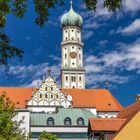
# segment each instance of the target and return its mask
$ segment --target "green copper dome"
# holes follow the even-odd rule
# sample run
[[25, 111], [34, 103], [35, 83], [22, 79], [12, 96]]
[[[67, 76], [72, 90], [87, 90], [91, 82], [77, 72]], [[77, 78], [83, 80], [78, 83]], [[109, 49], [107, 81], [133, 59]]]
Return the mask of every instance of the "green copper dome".
[[68, 12], [62, 16], [61, 21], [61, 25], [62, 27], [71, 26], [77, 26], [82, 27], [83, 21], [82, 17], [73, 10], [72, 5], [72, 1], [71, 3], [71, 7], [69, 11], [70, 12]]

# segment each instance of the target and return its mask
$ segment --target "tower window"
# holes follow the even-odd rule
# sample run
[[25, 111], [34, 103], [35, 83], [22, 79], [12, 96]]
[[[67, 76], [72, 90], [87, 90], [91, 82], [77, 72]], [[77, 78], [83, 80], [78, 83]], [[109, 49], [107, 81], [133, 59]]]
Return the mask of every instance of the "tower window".
[[65, 54], [65, 60], [67, 58], [67, 54]]
[[47, 87], [45, 87], [45, 91], [47, 91]]
[[53, 91], [53, 87], [51, 87], [51, 91]]
[[70, 30], [73, 32], [74, 32], [74, 30]]
[[74, 49], [74, 46], [72, 46], [72, 49]]
[[81, 55], [79, 53], [79, 59], [81, 59]]
[[45, 94], [45, 98], [47, 98], [47, 94]]
[[67, 41], [67, 36], [66, 39]]
[[77, 31], [77, 33], [80, 33], [80, 31]]
[[67, 30], [64, 32], [67, 33]]
[[82, 79], [80, 76], [79, 79], [80, 83]]
[[66, 76], [66, 81], [68, 81], [68, 76]]
[[72, 63], [72, 65], [75, 65], [75, 63]]
[[73, 86], [73, 89], [75, 89], [75, 86]]
[[78, 49], [81, 50], [81, 48]]
[[71, 119], [69, 118], [65, 118], [64, 123], [64, 124], [69, 126], [70, 124], [71, 126]]
[[74, 76], [72, 76], [71, 79], [72, 82], [75, 82], [76, 81], [76, 77]]

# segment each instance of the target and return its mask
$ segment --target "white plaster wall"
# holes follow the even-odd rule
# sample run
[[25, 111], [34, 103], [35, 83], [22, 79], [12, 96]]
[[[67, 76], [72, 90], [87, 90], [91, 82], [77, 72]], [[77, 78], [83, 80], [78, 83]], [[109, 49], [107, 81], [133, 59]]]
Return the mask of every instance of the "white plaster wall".
[[68, 39], [69, 29], [67, 28], [62, 30], [64, 31], [63, 32], [62, 37], [63, 41], [66, 41], [66, 37], [68, 41]]
[[31, 127], [31, 132], [40, 132], [45, 131], [55, 133], [56, 132], [60, 133], [58, 132], [64, 133], [62, 132], [66, 133], [65, 132], [77, 133], [75, 132], [80, 133], [81, 132], [86, 133], [87, 131], [87, 127]]
[[73, 40], [76, 40], [76, 28], [72, 27], [68, 30], [70, 30], [70, 39], [71, 41], [73, 37]]
[[96, 108], [85, 108], [85, 109], [90, 111], [90, 112], [96, 116], [97, 116], [97, 112]]
[[112, 118], [110, 117], [116, 118], [116, 117], [118, 114], [118, 112], [97, 112], [97, 116], [103, 118]]
[[77, 31], [77, 40], [79, 37], [79, 41], [81, 41], [81, 32], [78, 28]]
[[55, 112], [56, 111], [56, 107], [35, 107], [31, 106], [33, 107], [29, 106], [28, 105], [28, 110], [30, 110], [32, 112], [44, 112], [42, 111], [47, 112]]

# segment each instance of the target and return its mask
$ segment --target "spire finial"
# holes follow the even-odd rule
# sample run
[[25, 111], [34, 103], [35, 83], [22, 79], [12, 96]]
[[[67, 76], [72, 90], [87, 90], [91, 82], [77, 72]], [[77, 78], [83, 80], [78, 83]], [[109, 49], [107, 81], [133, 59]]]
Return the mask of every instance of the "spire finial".
[[51, 76], [51, 71], [49, 67], [48, 72], [48, 76]]
[[73, 4], [72, 0], [70, 0], [70, 3], [72, 9], [72, 4]]

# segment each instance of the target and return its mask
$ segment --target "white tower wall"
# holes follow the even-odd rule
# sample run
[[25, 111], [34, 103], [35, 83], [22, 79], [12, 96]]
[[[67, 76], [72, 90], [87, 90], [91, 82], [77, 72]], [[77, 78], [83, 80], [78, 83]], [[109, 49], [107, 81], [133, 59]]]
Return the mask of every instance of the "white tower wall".
[[62, 28], [62, 40], [61, 44], [62, 54], [62, 63], [61, 67], [62, 81], [62, 88], [78, 88], [82, 89], [85, 88], [85, 71], [83, 65], [83, 44], [81, 41], [81, 28], [80, 28], [77, 26], [67, 26]]

